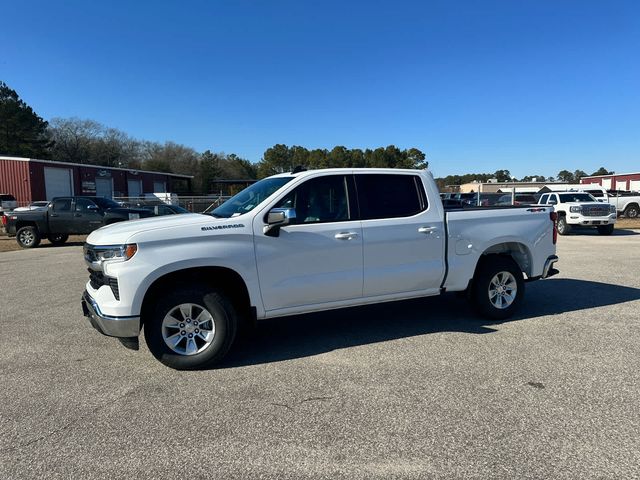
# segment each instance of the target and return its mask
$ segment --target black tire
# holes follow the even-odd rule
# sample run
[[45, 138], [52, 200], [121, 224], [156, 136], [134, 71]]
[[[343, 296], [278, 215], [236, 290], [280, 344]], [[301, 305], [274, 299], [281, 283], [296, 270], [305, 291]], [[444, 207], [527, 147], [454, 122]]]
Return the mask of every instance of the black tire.
[[613, 233], [614, 229], [614, 224], [609, 224], [611, 225], [606, 225], [598, 226], [597, 229], [599, 234], [602, 235], [610, 235]]
[[639, 213], [639, 209], [638, 205], [632, 204], [628, 205], [624, 211], [624, 213], [625, 217], [630, 218], [637, 218]]
[[70, 235], [64, 234], [52, 234], [48, 236], [48, 239], [51, 244], [55, 246], [59, 246], [64, 244], [68, 239]]
[[20, 228], [16, 234], [16, 238], [17, 242], [21, 248], [35, 248], [40, 244], [41, 238], [40, 234], [35, 226], [26, 226], [21, 228]]
[[570, 234], [572, 229], [571, 225], [568, 224], [566, 220], [566, 216], [562, 215], [558, 217], [557, 224], [557, 228], [558, 234], [562, 235], [566, 235]]
[[482, 316], [490, 319], [501, 320], [510, 317], [519, 307], [523, 300], [525, 289], [523, 275], [519, 267], [513, 259], [505, 256], [491, 255], [481, 260], [475, 275], [471, 297], [475, 307]]
[[[149, 318], [144, 318], [144, 334], [147, 345], [154, 357], [168, 367], [180, 370], [200, 369], [210, 367], [222, 360], [231, 346], [236, 335], [238, 320], [235, 308], [224, 293], [218, 290], [196, 286], [187, 286], [178, 290], [161, 292], [158, 301]], [[173, 347], [169, 347], [170, 340], [165, 341], [165, 336], [176, 340]], [[201, 335], [212, 332], [212, 338], [208, 341]], [[172, 318], [177, 320], [176, 326], [166, 326], [172, 322]], [[187, 353], [189, 345], [197, 352]], [[181, 306], [191, 312], [185, 316]], [[202, 320], [211, 317], [207, 322]], [[197, 319], [201, 319], [199, 325]], [[202, 312], [208, 313], [209, 317]], [[197, 326], [201, 327], [200, 332]]]

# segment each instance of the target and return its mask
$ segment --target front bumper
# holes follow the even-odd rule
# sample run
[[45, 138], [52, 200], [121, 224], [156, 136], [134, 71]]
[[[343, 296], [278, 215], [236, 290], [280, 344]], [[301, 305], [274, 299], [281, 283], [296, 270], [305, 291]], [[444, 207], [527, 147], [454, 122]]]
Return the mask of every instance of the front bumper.
[[86, 289], [82, 296], [81, 304], [84, 316], [88, 318], [92, 326], [101, 333], [108, 336], [124, 338], [131, 337], [138, 337], [140, 330], [140, 316], [134, 316], [119, 317], [104, 315], [96, 302], [89, 294]]
[[616, 223], [617, 214], [613, 213], [607, 216], [594, 217], [582, 216], [584, 215], [569, 214], [567, 223], [571, 225], [576, 227], [583, 226], [587, 227], [607, 225]]

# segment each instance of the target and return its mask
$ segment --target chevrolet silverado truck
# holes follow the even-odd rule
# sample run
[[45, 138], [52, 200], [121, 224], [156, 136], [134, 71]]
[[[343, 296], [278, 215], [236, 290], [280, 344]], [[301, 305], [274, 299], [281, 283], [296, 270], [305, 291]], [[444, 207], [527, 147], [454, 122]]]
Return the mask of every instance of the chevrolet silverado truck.
[[557, 223], [557, 230], [560, 235], [569, 235], [574, 228], [597, 228], [599, 234], [604, 235], [609, 235], [613, 233], [615, 224], [617, 217], [615, 206], [605, 202], [599, 202], [590, 194], [586, 192], [577, 191], [573, 192], [553, 192], [542, 195], [539, 201], [540, 205], [553, 205], [558, 216]]
[[88, 238], [83, 250], [90, 277], [80, 303], [93, 328], [106, 335], [120, 338], [124, 345], [136, 350], [141, 329], [151, 353], [164, 364], [177, 370], [210, 367], [221, 360], [232, 344], [240, 322], [389, 301], [437, 295], [446, 292], [466, 292], [481, 314], [493, 319], [509, 318], [523, 301], [525, 282], [556, 274], [556, 217], [552, 207], [524, 207], [468, 208], [445, 211], [431, 173], [420, 170], [372, 169], [333, 169], [302, 171], [295, 170], [256, 182], [208, 214], [186, 214], [114, 224], [94, 231]]
[[54, 198], [44, 210], [15, 211], [7, 215], [3, 222], [7, 233], [11, 237], [15, 236], [18, 244], [23, 248], [33, 248], [38, 246], [42, 238], [46, 238], [54, 245], [63, 245], [71, 234], [87, 234], [102, 226], [121, 221], [154, 216], [152, 212], [142, 209], [121, 208], [115, 201], [101, 197], [60, 197]]
[[608, 194], [608, 202], [615, 206], [616, 210], [619, 215], [623, 215], [627, 218], [638, 218], [640, 211], [640, 192], [626, 192], [620, 191], [618, 192], [612, 192]]

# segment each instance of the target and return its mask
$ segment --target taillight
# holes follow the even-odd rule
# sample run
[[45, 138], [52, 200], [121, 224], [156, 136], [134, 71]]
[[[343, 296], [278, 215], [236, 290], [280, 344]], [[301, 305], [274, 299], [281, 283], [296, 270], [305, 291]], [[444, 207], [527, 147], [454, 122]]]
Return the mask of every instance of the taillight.
[[557, 222], [558, 216], [557, 212], [553, 211], [551, 212], [550, 213], [550, 218], [553, 223], [553, 244], [555, 245], [557, 242], [557, 233], [558, 235], [557, 228]]
[[2, 224], [6, 226], [7, 222], [7, 219], [6, 215], [2, 215]]

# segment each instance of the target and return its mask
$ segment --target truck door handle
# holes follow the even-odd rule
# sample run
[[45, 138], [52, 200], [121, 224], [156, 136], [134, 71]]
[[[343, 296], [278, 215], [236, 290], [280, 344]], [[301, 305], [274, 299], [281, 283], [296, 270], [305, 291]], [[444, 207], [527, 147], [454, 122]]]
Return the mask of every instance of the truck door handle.
[[429, 226], [422, 226], [424, 227], [419, 227], [418, 230], [419, 233], [430, 234], [436, 231], [437, 229], [437, 228], [432, 226], [428, 227]]
[[82, 215], [83, 214], [77, 213], [73, 215], [75, 216], [73, 217], [81, 217]]
[[51, 212], [50, 217], [57, 217], [60, 215], [52, 213]]
[[355, 232], [342, 232], [335, 234], [335, 239], [342, 240], [351, 240], [358, 237], [358, 234]]

